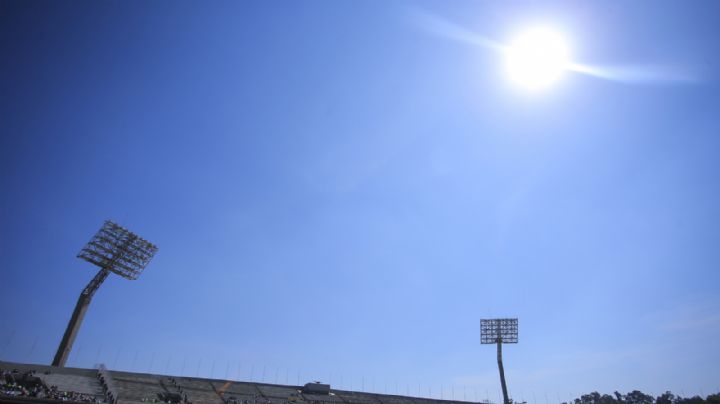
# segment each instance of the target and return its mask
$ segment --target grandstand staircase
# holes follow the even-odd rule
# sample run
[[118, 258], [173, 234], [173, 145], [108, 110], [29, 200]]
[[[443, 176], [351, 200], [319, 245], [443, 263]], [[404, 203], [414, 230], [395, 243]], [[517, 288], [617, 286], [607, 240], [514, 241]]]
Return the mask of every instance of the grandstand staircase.
[[170, 397], [174, 396], [180, 398], [177, 400], [170, 400], [177, 402], [185, 402], [183, 394], [183, 390], [177, 384], [174, 378], [169, 377], [159, 379], [159, 383], [162, 389], [164, 390], [166, 397]]
[[100, 383], [104, 391], [106, 399], [110, 404], [116, 404], [118, 397], [118, 391], [116, 387], [111, 374], [107, 370], [103, 363], [98, 366], [98, 379], [101, 379]]

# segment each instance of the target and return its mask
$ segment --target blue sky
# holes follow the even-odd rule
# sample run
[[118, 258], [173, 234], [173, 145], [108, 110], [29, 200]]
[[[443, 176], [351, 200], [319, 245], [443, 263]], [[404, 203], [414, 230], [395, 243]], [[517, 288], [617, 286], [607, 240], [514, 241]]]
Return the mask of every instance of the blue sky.
[[[718, 3], [498, 2], [157, 2], [0, 2], [0, 302], [3, 306], [0, 359], [49, 364], [80, 291], [96, 270], [74, 256], [106, 219], [114, 220], [160, 246], [158, 254], [137, 282], [111, 277], [96, 294], [68, 365], [88, 367], [99, 361], [118, 369], [274, 382], [322, 380], [341, 388], [449, 398], [498, 400], [499, 387], [494, 347], [479, 345], [479, 318], [507, 316], [520, 318], [520, 343], [504, 349], [510, 396], [533, 403], [564, 401], [583, 392], [639, 389], [656, 394], [669, 389], [684, 395], [717, 392], [720, 369], [719, 226], [720, 222], [718, 49]], [[575, 62], [633, 69], [648, 80], [612, 80], [571, 72], [546, 91], [531, 94], [509, 84], [498, 53], [429, 30], [420, 15], [435, 17], [501, 43], [531, 23], [555, 26], [567, 35]], [[685, 74], [686, 81], [651, 74], [657, 66]]]

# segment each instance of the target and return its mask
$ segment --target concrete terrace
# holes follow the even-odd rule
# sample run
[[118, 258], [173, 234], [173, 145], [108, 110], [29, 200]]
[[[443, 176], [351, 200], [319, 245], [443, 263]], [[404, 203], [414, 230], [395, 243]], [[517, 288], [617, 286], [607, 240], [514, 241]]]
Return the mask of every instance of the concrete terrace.
[[[308, 394], [302, 392], [303, 386], [273, 384], [151, 374], [107, 370], [117, 391], [117, 403], [144, 403], [168, 394], [176, 394], [193, 404], [362, 404], [467, 404], [467, 401], [442, 400], [405, 396], [338, 390], [330, 388], [329, 394]], [[21, 372], [32, 370], [48, 385], [55, 385], [61, 390], [74, 391], [97, 396], [99, 401], [103, 400], [105, 392], [99, 380], [98, 369], [64, 368], [35, 364], [25, 364], [0, 361], [0, 369], [5, 370], [17, 369]], [[48, 402], [48, 400], [40, 400], [24, 399], [16, 402]], [[0, 402], [11, 402], [4, 399], [0, 395]]]

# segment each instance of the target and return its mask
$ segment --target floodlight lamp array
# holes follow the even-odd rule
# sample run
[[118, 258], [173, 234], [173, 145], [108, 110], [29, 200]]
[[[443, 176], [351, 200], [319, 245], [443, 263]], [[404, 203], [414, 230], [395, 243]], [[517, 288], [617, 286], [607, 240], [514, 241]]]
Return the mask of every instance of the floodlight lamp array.
[[147, 265], [157, 251], [158, 247], [153, 244], [111, 221], [108, 220], [79, 253], [77, 257], [89, 262], [101, 268], [115, 273], [127, 279], [133, 280], [138, 278], [142, 271]]
[[518, 318], [507, 318], [503, 319], [481, 319], [481, 344], [494, 344], [498, 342], [507, 343], [518, 343]]

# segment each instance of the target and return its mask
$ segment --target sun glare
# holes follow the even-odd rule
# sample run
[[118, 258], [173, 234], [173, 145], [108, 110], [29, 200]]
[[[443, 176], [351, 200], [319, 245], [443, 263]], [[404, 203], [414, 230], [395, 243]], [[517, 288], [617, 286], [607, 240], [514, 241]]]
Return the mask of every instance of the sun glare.
[[569, 52], [564, 38], [558, 33], [546, 28], [533, 28], [522, 33], [506, 48], [506, 55], [507, 73], [513, 82], [522, 87], [532, 90], [539, 90], [547, 87], [558, 80], [570, 65]]

